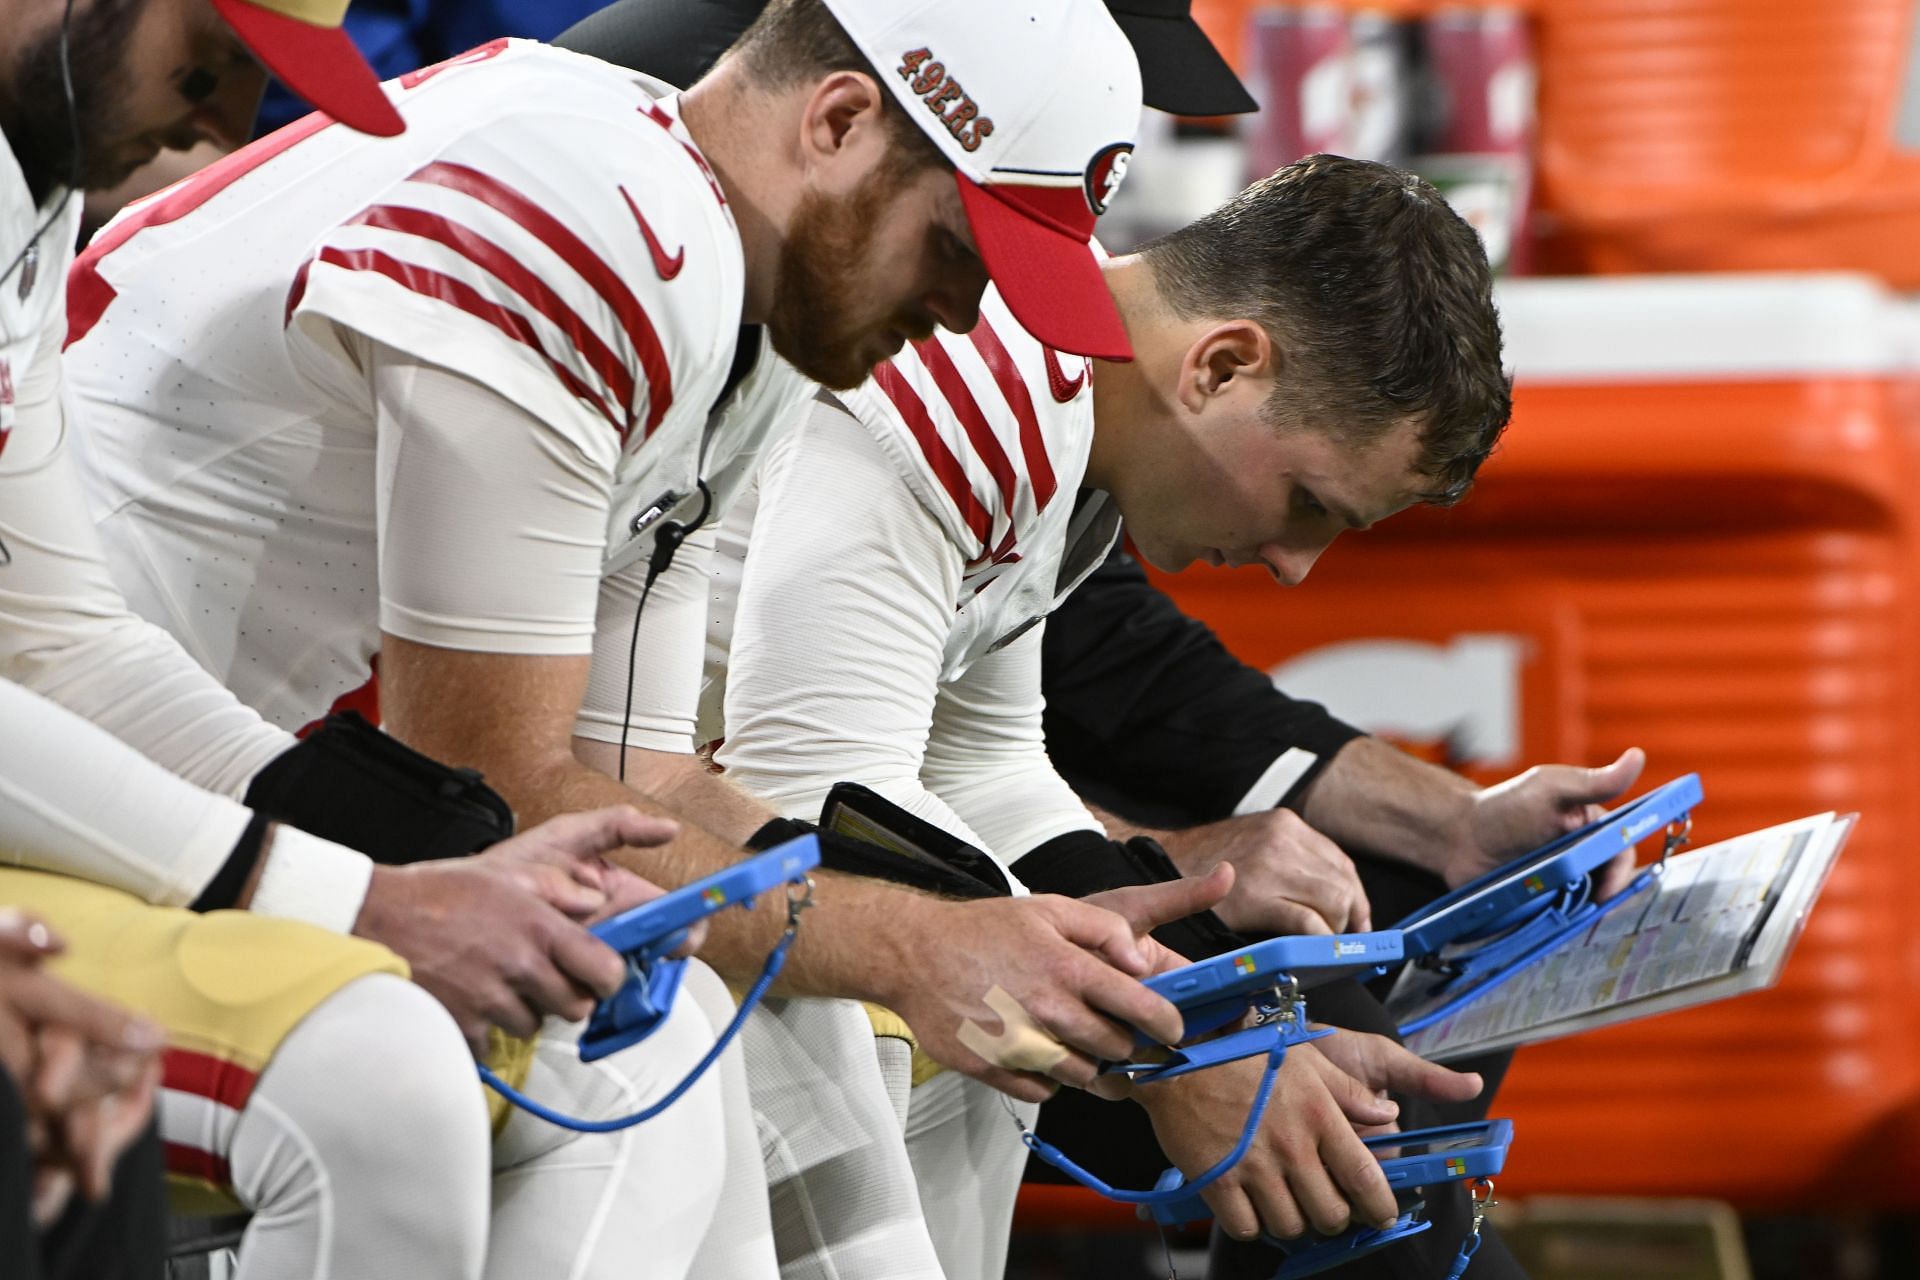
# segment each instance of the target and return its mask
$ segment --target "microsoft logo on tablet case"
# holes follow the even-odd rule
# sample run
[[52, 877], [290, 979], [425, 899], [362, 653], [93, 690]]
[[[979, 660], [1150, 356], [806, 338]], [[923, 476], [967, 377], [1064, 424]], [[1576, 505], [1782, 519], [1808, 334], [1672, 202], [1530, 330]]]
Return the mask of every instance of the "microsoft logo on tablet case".
[[1334, 947], [1335, 958], [1364, 955], [1366, 951], [1366, 944], [1362, 942], [1347, 942], [1335, 941]]
[[1249, 975], [1255, 972], [1257, 965], [1250, 954], [1243, 954], [1235, 958], [1233, 963], [1237, 972], [1244, 975]]

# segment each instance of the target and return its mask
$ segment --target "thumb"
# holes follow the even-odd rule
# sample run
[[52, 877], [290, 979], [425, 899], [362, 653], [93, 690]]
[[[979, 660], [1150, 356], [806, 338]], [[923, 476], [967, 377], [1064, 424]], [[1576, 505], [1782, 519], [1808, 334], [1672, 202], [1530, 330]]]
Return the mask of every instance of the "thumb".
[[1226, 897], [1233, 884], [1234, 872], [1231, 863], [1220, 863], [1204, 877], [1185, 877], [1159, 884], [1127, 887], [1090, 895], [1088, 900], [1126, 918], [1137, 933], [1146, 933], [1159, 926], [1210, 909]]
[[1579, 770], [1568, 794], [1568, 799], [1576, 802], [1587, 803], [1611, 800], [1621, 795], [1637, 781], [1645, 767], [1645, 753], [1641, 748], [1633, 747], [1626, 750], [1612, 763], [1602, 767]]

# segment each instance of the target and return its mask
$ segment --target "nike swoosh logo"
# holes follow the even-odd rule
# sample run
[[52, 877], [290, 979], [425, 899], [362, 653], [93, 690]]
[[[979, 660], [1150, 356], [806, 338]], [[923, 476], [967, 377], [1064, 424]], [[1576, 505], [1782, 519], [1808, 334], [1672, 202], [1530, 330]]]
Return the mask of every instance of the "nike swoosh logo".
[[620, 190], [644, 238], [659, 277], [664, 281], [671, 281], [679, 274], [685, 263], [685, 248], [684, 244], [672, 257], [668, 255], [628, 191], [622, 186]]
[[1062, 404], [1070, 402], [1078, 395], [1085, 383], [1087, 374], [1084, 361], [1080, 373], [1072, 380], [1067, 379], [1055, 351], [1050, 347], [1043, 347], [1044, 360], [1050, 391], [1055, 401]]

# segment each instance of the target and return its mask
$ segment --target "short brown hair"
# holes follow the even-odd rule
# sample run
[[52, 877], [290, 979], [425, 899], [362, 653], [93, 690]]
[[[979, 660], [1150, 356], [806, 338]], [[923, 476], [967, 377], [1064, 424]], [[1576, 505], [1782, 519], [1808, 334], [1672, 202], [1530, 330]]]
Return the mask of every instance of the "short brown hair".
[[843, 71], [859, 72], [873, 79], [880, 93], [889, 136], [900, 154], [896, 169], [904, 174], [947, 161], [928, 134], [911, 118], [821, 0], [772, 0], [729, 50], [728, 56], [738, 56], [754, 73], [758, 82], [773, 90], [785, 90]]
[[1290, 365], [1271, 404], [1276, 422], [1313, 424], [1356, 445], [1367, 444], [1412, 415], [1422, 419], [1420, 471], [1438, 483], [1425, 500], [1445, 506], [1462, 498], [1509, 420], [1511, 381], [1501, 366], [1501, 329], [1492, 298], [1492, 276], [1480, 239], [1429, 183], [1388, 165], [1322, 154], [1304, 158], [1253, 184], [1207, 216], [1142, 248], [1163, 301], [1182, 317], [1245, 318], [1261, 323]]

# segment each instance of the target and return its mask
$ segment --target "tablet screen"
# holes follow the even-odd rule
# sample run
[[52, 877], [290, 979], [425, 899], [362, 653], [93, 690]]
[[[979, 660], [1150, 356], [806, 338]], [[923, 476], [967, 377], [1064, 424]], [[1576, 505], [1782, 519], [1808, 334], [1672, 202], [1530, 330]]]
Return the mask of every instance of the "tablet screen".
[[1451, 1127], [1424, 1140], [1418, 1131], [1408, 1140], [1398, 1135], [1385, 1135], [1367, 1140], [1366, 1144], [1380, 1160], [1433, 1155], [1485, 1147], [1493, 1143], [1496, 1124], [1489, 1122]]

